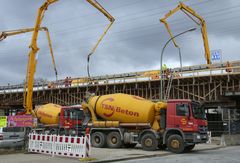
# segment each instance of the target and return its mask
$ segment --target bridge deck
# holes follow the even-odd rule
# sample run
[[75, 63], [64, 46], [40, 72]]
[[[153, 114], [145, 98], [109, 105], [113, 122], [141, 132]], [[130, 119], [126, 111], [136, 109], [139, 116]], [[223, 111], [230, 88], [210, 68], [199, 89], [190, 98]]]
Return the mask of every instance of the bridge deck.
[[[184, 67], [182, 72], [179, 72], [179, 69], [173, 69], [177, 72], [173, 79], [170, 94], [170, 98], [180, 98], [178, 99], [186, 98], [204, 102], [208, 112], [207, 116], [209, 124], [209, 130], [212, 131], [212, 135], [218, 136], [224, 133], [230, 133], [236, 129], [230, 127], [232, 122], [234, 124], [239, 117], [236, 117], [240, 112], [239, 110], [240, 106], [240, 62], [232, 62], [232, 72], [226, 72], [226, 64], [216, 64], [209, 68], [205, 65], [194, 66], [190, 67]], [[90, 83], [86, 78], [78, 78], [72, 79], [71, 85], [63, 79], [56, 82], [49, 83], [36, 83], [34, 88], [33, 99], [33, 104], [38, 105], [48, 103], [54, 103], [62, 105], [73, 105], [81, 103], [87, 91], [100, 95], [115, 93], [125, 93], [139, 96], [155, 101], [159, 100], [160, 85], [159, 70], [150, 71], [129, 73], [94, 77]], [[23, 85], [15, 85], [13, 86], [8, 86], [0, 87], [0, 112], [3, 108], [7, 114], [22, 107], [23, 101]], [[167, 85], [170, 79], [163, 78], [165, 88]], [[228, 124], [228, 129], [226, 130], [224, 124]], [[230, 119], [225, 119], [222, 117], [230, 117]], [[232, 108], [227, 110], [223, 108]], [[231, 118], [235, 116], [234, 120]], [[211, 112], [212, 109], [215, 113]], [[219, 107], [221, 110], [219, 113]]]
[[[85, 92], [89, 91], [98, 95], [114, 93], [126, 93], [136, 95], [153, 100], [159, 100], [159, 93], [160, 85], [159, 70], [154, 70], [152, 71], [138, 72], [94, 77], [90, 83], [86, 78], [76, 78], [72, 79], [71, 85], [64, 80], [60, 80], [56, 82], [47, 83], [35, 84], [33, 98], [33, 102], [37, 105], [51, 102], [64, 105], [80, 104], [83, 98], [84, 98]], [[195, 100], [208, 102], [215, 101], [228, 102], [228, 99], [223, 100], [224, 93], [231, 91], [231, 92], [240, 91], [240, 61], [231, 62], [232, 66], [232, 72], [226, 72], [226, 63], [222, 64], [213, 64], [210, 68], [206, 65], [183, 67], [181, 73], [178, 68], [171, 70], [176, 72], [173, 80], [170, 94], [170, 98], [187, 98]], [[8, 86], [0, 87], [0, 106], [5, 107], [7, 106], [22, 105], [23, 101], [23, 85], [15, 85], [13, 86]], [[163, 78], [165, 87], [166, 87], [169, 79]], [[232, 105], [236, 105], [233, 102]]]

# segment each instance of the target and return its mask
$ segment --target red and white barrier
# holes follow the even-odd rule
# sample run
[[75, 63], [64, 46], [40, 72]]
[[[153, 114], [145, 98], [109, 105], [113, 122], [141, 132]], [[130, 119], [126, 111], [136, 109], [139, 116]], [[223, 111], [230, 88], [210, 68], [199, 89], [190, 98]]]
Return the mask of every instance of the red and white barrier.
[[49, 154], [53, 156], [55, 155], [60, 156], [83, 158], [89, 157], [90, 149], [90, 136], [88, 135], [82, 137], [78, 137], [54, 135], [45, 135], [33, 133], [29, 133], [29, 146], [28, 151], [31, 152], [41, 153], [45, 154]]

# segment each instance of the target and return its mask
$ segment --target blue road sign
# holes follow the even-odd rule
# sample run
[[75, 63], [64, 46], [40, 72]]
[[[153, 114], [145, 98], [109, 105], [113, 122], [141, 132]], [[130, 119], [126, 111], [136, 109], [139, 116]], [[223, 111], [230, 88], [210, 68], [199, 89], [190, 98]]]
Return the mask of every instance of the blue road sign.
[[214, 50], [212, 51], [211, 52], [211, 60], [214, 61], [220, 61], [222, 57], [220, 56], [222, 55], [221, 50]]

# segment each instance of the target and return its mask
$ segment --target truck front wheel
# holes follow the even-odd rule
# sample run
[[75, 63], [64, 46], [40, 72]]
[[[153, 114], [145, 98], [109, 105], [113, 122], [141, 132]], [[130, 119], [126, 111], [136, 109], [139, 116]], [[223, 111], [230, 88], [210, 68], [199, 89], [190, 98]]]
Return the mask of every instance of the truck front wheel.
[[173, 135], [169, 136], [169, 137], [167, 141], [167, 147], [171, 152], [176, 153], [182, 153], [184, 150], [184, 143], [182, 137], [179, 135]]
[[94, 132], [91, 136], [91, 143], [93, 147], [102, 148], [106, 145], [106, 135], [104, 133], [100, 132]]
[[141, 145], [143, 149], [144, 150], [148, 151], [152, 151], [156, 150], [158, 145], [158, 141], [155, 136], [154, 134], [148, 133], [144, 135], [143, 136], [141, 139]]
[[121, 137], [119, 132], [110, 132], [107, 136], [107, 143], [108, 147], [113, 148], [118, 148], [122, 146], [122, 144]]

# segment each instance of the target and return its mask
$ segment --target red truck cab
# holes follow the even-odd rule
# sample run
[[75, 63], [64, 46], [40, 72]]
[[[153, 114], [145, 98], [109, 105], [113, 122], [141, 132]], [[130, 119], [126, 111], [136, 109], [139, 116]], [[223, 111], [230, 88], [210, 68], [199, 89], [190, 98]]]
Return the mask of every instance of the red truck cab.
[[[205, 113], [203, 109], [200, 105], [199, 103], [192, 101], [188, 99], [172, 99], [167, 101], [166, 118], [166, 129], [164, 135], [164, 141], [168, 148], [173, 148], [170, 150], [177, 152], [175, 153], [179, 153], [185, 150], [192, 150], [197, 143], [206, 143], [208, 139], [208, 137], [207, 133], [208, 129], [207, 125], [208, 125]], [[180, 140], [180, 136], [181, 138], [183, 140]], [[172, 138], [169, 137], [171, 136]]]
[[59, 132], [60, 134], [69, 135], [78, 135], [81, 133], [82, 129], [82, 124], [84, 119], [84, 115], [83, 111], [81, 107], [81, 105], [75, 105], [73, 106], [63, 106], [61, 109], [61, 111], [59, 117], [60, 118], [59, 122], [59, 126], [60, 130]]
[[85, 116], [84, 115], [81, 105], [75, 105], [71, 106], [62, 106], [59, 115], [58, 113], [58, 118], [59, 120], [57, 124], [38, 124], [38, 127], [34, 130], [39, 133], [52, 134], [66, 135], [77, 136], [75, 135], [81, 136], [82, 134], [82, 124]]

